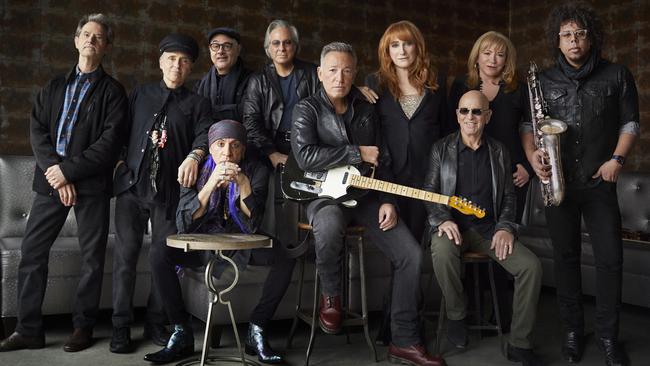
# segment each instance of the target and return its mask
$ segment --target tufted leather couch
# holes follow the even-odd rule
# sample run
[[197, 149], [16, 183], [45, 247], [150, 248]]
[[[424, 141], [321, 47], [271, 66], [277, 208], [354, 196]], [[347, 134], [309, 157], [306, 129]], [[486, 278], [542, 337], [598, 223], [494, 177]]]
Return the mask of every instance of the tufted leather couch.
[[[650, 173], [632, 172], [625, 172], [620, 175], [617, 185], [618, 200], [622, 218], [622, 225], [624, 232], [632, 232], [635, 239], [623, 239], [623, 279], [622, 302], [650, 308], [650, 242], [648, 238], [650, 231]], [[541, 260], [544, 272], [543, 279], [543, 284], [547, 286], [555, 286], [555, 281], [553, 267], [553, 250], [551, 240], [548, 233], [539, 183], [536, 179], [532, 184], [528, 194], [524, 217], [524, 225], [520, 232], [520, 238]], [[583, 293], [595, 296], [595, 270], [593, 252], [588, 235], [583, 221], [582, 248], [582, 277]]]
[[[31, 189], [35, 161], [32, 156], [13, 156], [1, 155], [0, 160], [0, 315], [5, 333], [13, 331], [17, 313], [17, 283], [18, 267], [21, 255], [20, 250], [27, 220], [29, 216], [34, 193]], [[81, 262], [78, 244], [76, 222], [72, 209], [65, 223], [51, 250], [49, 260], [49, 276], [42, 310], [44, 314], [57, 314], [70, 313], [78, 282]], [[146, 306], [151, 280], [147, 256], [150, 240], [145, 238], [137, 267], [137, 278], [134, 299], [134, 306]], [[111, 297], [112, 264], [113, 260], [112, 248], [115, 243], [114, 227], [111, 219], [100, 304], [100, 308], [105, 309], [112, 308]], [[113, 217], [113, 200], [111, 206], [111, 218]]]

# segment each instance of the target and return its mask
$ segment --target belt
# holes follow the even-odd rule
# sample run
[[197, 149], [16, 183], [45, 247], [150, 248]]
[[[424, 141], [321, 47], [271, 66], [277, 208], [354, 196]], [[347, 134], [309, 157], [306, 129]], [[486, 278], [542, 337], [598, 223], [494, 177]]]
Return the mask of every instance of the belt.
[[290, 142], [291, 140], [291, 131], [289, 130], [287, 131], [276, 131], [276, 133], [275, 137], [276, 141], [283, 141]]

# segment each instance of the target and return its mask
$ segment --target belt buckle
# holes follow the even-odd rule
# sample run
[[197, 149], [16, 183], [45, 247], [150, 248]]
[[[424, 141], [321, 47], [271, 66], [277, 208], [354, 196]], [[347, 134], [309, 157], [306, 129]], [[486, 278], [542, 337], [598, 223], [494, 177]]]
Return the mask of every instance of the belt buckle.
[[283, 132], [284, 137], [285, 141], [290, 142], [291, 140], [291, 131], [285, 131], [287, 132]]

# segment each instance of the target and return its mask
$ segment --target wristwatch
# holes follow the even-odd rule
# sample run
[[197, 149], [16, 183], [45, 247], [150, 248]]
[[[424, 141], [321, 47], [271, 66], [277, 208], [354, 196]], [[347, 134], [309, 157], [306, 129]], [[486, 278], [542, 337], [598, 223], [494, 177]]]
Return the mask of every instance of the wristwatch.
[[625, 157], [620, 155], [613, 155], [611, 159], [616, 161], [617, 162], [622, 166], [624, 165], [625, 161]]

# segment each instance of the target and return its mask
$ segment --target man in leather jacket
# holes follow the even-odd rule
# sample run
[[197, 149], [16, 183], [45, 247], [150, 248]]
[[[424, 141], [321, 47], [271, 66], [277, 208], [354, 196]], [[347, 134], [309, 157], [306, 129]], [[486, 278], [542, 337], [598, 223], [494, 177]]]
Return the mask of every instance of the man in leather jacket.
[[[365, 234], [392, 262], [394, 269], [392, 308], [392, 342], [389, 349], [389, 359], [413, 365], [440, 366], [445, 364], [443, 359], [429, 356], [419, 339], [417, 301], [422, 260], [421, 248], [404, 223], [398, 222], [394, 199], [386, 194], [379, 195], [371, 193], [359, 199], [356, 208], [347, 208], [330, 199], [318, 199], [310, 203], [306, 209], [309, 220], [313, 227], [316, 249], [316, 264], [322, 284], [320, 303], [319, 323], [324, 332], [334, 334], [340, 331], [342, 318], [340, 278], [340, 263], [346, 226], [351, 222], [365, 226]], [[299, 102], [294, 109], [291, 137], [292, 150], [300, 168], [307, 171], [320, 171], [344, 165], [359, 165], [363, 162], [378, 166], [376, 174], [378, 179], [390, 180], [390, 161], [387, 148], [380, 148], [379, 122], [373, 108], [352, 84], [356, 73], [356, 56], [351, 46], [336, 41], [323, 47], [318, 74], [323, 86], [316, 94]]]
[[[284, 164], [291, 149], [290, 142], [290, 133], [292, 126], [292, 111], [298, 101], [315, 93], [319, 83], [316, 72], [316, 65], [295, 58], [300, 49], [298, 31], [294, 26], [283, 20], [274, 20], [269, 25], [265, 34], [264, 49], [271, 62], [260, 72], [252, 75], [249, 80], [244, 99], [243, 122], [248, 132], [249, 155], [256, 151], [263, 161], [268, 160], [274, 169], [279, 168], [279, 164]], [[285, 201], [279, 186], [280, 173], [276, 172], [270, 182], [266, 212], [275, 214], [266, 215], [262, 226], [266, 232], [272, 235], [285, 246], [297, 243], [297, 225], [299, 208], [296, 202]]]
[[511, 173], [508, 151], [503, 144], [482, 133], [491, 116], [488, 99], [480, 92], [473, 89], [461, 97], [456, 114], [460, 130], [435, 143], [430, 153], [423, 189], [447, 195], [458, 195], [474, 202], [486, 211], [485, 217], [479, 218], [464, 215], [440, 204], [426, 202], [429, 223], [432, 229], [431, 250], [434, 270], [444, 296], [448, 323], [447, 339], [456, 347], [462, 349], [467, 345], [466, 307], [462, 285], [460, 260], [462, 253], [469, 250], [488, 255], [515, 277], [513, 316], [507, 354], [508, 360], [521, 362], [525, 365], [541, 365], [540, 359], [533, 353], [530, 338], [535, 321], [542, 276], [541, 264], [536, 256], [517, 240], [516, 199]]
[[[561, 136], [561, 161], [565, 184], [565, 198], [559, 206], [546, 207], [546, 217], [553, 244], [555, 273], [559, 309], [564, 328], [564, 338], [562, 352], [564, 359], [572, 363], [580, 362], [584, 348], [584, 313], [582, 305], [581, 272], [581, 217], [586, 224], [594, 256], [596, 269], [596, 343], [605, 353], [606, 365], [628, 365], [627, 357], [618, 343], [619, 311], [621, 302], [622, 264], [621, 220], [617, 197], [616, 184], [617, 178], [639, 132], [639, 112], [637, 91], [632, 75], [626, 67], [612, 63], [601, 58], [603, 34], [601, 24], [593, 10], [584, 4], [570, 4], [556, 7], [549, 16], [546, 32], [556, 58], [556, 65], [540, 74], [539, 79], [551, 117], [565, 122], [569, 128]], [[540, 179], [547, 179], [552, 172], [540, 160], [544, 153], [533, 144], [532, 124], [523, 125], [523, 143], [529, 160]]]

